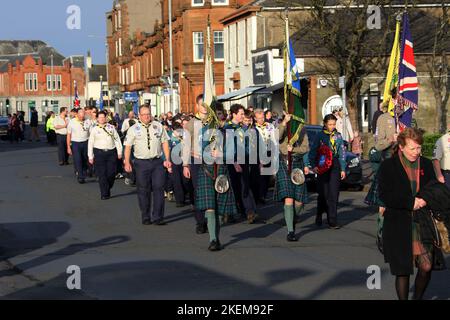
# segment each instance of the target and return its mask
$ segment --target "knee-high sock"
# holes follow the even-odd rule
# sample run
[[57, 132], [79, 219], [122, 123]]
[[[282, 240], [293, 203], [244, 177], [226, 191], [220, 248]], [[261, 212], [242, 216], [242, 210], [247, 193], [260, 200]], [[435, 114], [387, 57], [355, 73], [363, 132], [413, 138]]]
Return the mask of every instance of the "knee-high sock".
[[207, 210], [205, 214], [207, 220], [207, 224], [210, 240], [211, 243], [214, 240], [219, 240], [217, 239], [218, 235], [218, 227], [217, 218], [214, 210]]
[[292, 205], [285, 205], [284, 208], [284, 216], [288, 232], [293, 232], [294, 230], [294, 206]]
[[296, 203], [295, 204], [295, 214], [298, 218], [299, 217], [303, 208], [303, 203], [300, 204]]

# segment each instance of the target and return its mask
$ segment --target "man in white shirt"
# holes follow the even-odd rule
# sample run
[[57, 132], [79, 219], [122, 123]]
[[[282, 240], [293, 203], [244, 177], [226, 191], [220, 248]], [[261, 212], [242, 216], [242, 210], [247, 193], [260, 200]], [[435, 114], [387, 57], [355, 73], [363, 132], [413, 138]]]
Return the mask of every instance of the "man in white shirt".
[[69, 121], [67, 117], [67, 107], [61, 107], [59, 116], [55, 117], [54, 122], [54, 126], [57, 138], [58, 152], [59, 166], [68, 165], [68, 158], [69, 156], [67, 152], [67, 128]]
[[88, 165], [88, 157], [87, 153], [88, 149], [89, 127], [85, 122], [85, 110], [79, 107], [76, 117], [70, 121], [67, 127], [67, 150], [68, 154], [73, 156], [74, 164], [77, 175], [78, 182], [81, 184], [85, 183]]
[[137, 121], [135, 118], [135, 116], [134, 111], [130, 111], [128, 114], [128, 118], [124, 120], [123, 125], [122, 123], [121, 131], [123, 135], [126, 135], [127, 130], [137, 122]]

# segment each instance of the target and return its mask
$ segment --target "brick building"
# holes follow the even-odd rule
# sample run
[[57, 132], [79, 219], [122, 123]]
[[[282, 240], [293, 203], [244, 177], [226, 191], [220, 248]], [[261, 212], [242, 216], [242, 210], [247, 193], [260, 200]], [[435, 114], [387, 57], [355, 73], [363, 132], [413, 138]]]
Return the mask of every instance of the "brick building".
[[85, 77], [83, 56], [73, 56], [66, 58], [42, 41], [0, 41], [0, 113], [5, 114], [24, 110], [28, 120], [30, 107], [35, 107], [41, 117], [48, 111], [58, 111], [61, 106], [69, 107], [74, 98], [74, 82], [76, 81], [80, 100], [84, 102]]

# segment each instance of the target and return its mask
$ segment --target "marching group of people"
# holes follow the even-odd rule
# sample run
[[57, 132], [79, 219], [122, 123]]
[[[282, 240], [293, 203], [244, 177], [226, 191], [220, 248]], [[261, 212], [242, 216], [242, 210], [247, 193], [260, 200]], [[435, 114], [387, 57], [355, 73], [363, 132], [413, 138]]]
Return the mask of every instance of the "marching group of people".
[[[108, 200], [117, 177], [124, 176], [126, 185], [135, 185], [143, 224], [164, 225], [165, 198], [174, 199], [178, 208], [190, 203], [196, 222], [195, 232], [199, 234], [209, 233], [209, 250], [216, 251], [223, 249], [219, 237], [220, 225], [245, 220], [250, 224], [263, 221], [258, 213], [258, 204], [266, 204], [270, 181], [275, 180], [274, 199], [284, 204], [284, 216], [287, 228], [287, 241], [297, 241], [295, 227], [308, 196], [304, 175], [314, 172], [319, 174], [316, 224], [321, 227], [323, 213], [327, 214], [329, 228], [338, 230], [337, 209], [340, 181], [345, 178], [345, 149], [342, 136], [336, 129], [337, 117], [331, 114], [325, 117], [323, 130], [314, 141], [309, 141], [305, 128], [300, 128], [294, 137], [288, 134], [289, 124], [295, 121], [290, 114], [284, 113], [282, 117], [261, 109], [245, 108], [238, 104], [232, 105], [228, 114], [220, 103], [216, 103], [214, 111], [206, 105], [201, 94], [196, 100], [196, 114], [164, 114], [157, 118], [152, 116], [147, 105], [140, 106], [137, 116], [132, 110], [121, 124], [110, 113], [89, 107], [68, 110], [61, 107], [59, 115], [50, 115], [45, 126], [55, 132], [54, 142], [58, 147], [58, 159], [61, 166], [69, 164], [68, 159], [72, 156], [76, 180], [83, 185], [87, 178], [95, 176], [99, 183], [101, 200]], [[302, 183], [295, 183], [291, 173], [298, 170], [303, 174]], [[225, 139], [219, 141], [217, 133], [222, 133]], [[176, 162], [171, 156], [178, 154], [180, 159]], [[269, 159], [263, 161], [262, 153]], [[251, 152], [256, 152], [256, 161], [253, 156]], [[240, 156], [241, 146], [244, 156]], [[326, 159], [320, 160], [322, 154]]]
[[[257, 204], [265, 204], [271, 179], [275, 180], [273, 199], [284, 204], [284, 217], [287, 229], [286, 241], [299, 241], [294, 228], [308, 198], [304, 175], [316, 173], [318, 195], [315, 224], [319, 227], [323, 224], [322, 217], [325, 212], [329, 229], [339, 229], [337, 209], [339, 198], [340, 181], [346, 178], [346, 147], [349, 142], [354, 152], [362, 152], [361, 138], [351, 130], [351, 125], [342, 125], [341, 109], [323, 118], [323, 129], [310, 142], [305, 129], [295, 116], [284, 112], [282, 117], [274, 116], [271, 112], [235, 104], [231, 106], [228, 114], [220, 103], [216, 103], [213, 109], [206, 105], [201, 94], [196, 100], [196, 114], [164, 114], [157, 118], [152, 116], [148, 105], [141, 106], [137, 116], [132, 110], [121, 124], [110, 113], [89, 107], [70, 110], [70, 116], [66, 108], [61, 108], [59, 116], [52, 115], [51, 126], [55, 132], [60, 165], [68, 165], [68, 155], [72, 155], [77, 181], [83, 185], [87, 177], [94, 175], [98, 178], [101, 200], [109, 199], [117, 174], [124, 174], [126, 184], [135, 185], [143, 225], [164, 225], [165, 198], [174, 198], [178, 207], [184, 207], [189, 202], [193, 209], [198, 234], [209, 233], [209, 251], [222, 250], [219, 234], [221, 225], [246, 220], [250, 225], [261, 220]], [[433, 162], [420, 155], [424, 132], [410, 127], [397, 134], [394, 119], [387, 110], [387, 105], [382, 105], [374, 120], [375, 146], [368, 152], [374, 173], [373, 183], [365, 201], [370, 205], [379, 206], [379, 246], [396, 277], [396, 289], [400, 299], [408, 299], [409, 277], [413, 272], [413, 261], [419, 269], [415, 283], [415, 298], [421, 299], [431, 277], [431, 269], [442, 269], [445, 263], [441, 249], [435, 245], [436, 238], [429, 229], [431, 217], [428, 210], [439, 213], [449, 212], [450, 132], [443, 136], [436, 145]], [[293, 125], [300, 127], [294, 136], [288, 132]], [[256, 147], [256, 162], [251, 153], [251, 146]], [[294, 177], [293, 172], [300, 173], [300, 179]], [[226, 138], [219, 140], [219, 132]], [[172, 159], [178, 155], [179, 161]]]

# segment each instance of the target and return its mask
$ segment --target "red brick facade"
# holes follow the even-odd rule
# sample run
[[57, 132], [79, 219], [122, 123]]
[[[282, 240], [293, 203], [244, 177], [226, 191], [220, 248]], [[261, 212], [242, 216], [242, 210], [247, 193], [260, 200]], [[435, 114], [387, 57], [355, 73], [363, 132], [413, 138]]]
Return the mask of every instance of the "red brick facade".
[[[154, 92], [156, 88], [162, 87], [161, 78], [169, 76], [170, 67], [169, 58], [169, 35], [168, 12], [168, 0], [161, 0], [161, 11], [162, 21], [155, 21], [155, 29], [151, 34], [132, 30], [135, 36], [133, 40], [122, 40], [122, 57], [116, 57], [116, 40], [120, 37], [126, 37], [127, 31], [127, 20], [133, 18], [128, 16], [126, 6], [121, 5], [122, 29], [118, 32], [113, 32], [112, 36], [108, 37], [110, 59], [109, 63], [110, 85], [120, 84], [120, 92], [131, 91]], [[194, 45], [193, 32], [202, 32], [204, 48], [206, 40], [207, 19], [209, 15], [211, 24], [211, 47], [214, 48], [213, 39], [213, 31], [223, 31], [223, 25], [219, 22], [222, 18], [231, 13], [239, 6], [249, 1], [244, 0], [229, 0], [227, 5], [215, 5], [209, 0], [205, 0], [203, 4], [198, 6], [193, 6], [193, 0], [172, 0], [172, 21], [174, 82], [178, 84], [180, 99], [180, 112], [194, 112], [195, 97], [203, 92], [204, 68], [204, 61], [194, 61]], [[224, 69], [223, 60], [214, 61], [214, 74], [216, 81], [216, 95], [224, 94]], [[118, 12], [114, 9], [111, 13], [111, 21], [115, 21], [114, 15]], [[125, 51], [125, 47], [130, 48], [130, 51]], [[214, 50], [211, 55], [214, 57]]]
[[[9, 64], [7, 72], [0, 75], [2, 81], [0, 81], [0, 96], [12, 97], [41, 96], [49, 96], [52, 94], [51, 89], [47, 91], [47, 76], [52, 75], [52, 68], [48, 65], [43, 65], [41, 58], [37, 62], [32, 56], [28, 56], [20, 63], [18, 59], [15, 64]], [[69, 96], [74, 94], [73, 81], [77, 81], [78, 91], [79, 97], [84, 96], [85, 84], [85, 74], [84, 69], [80, 68], [71, 67], [66, 59], [64, 66], [53, 66], [53, 75], [61, 75], [61, 85], [59, 89], [53, 91], [54, 97], [63, 96]], [[28, 82], [26, 80], [31, 81], [31, 84]]]

